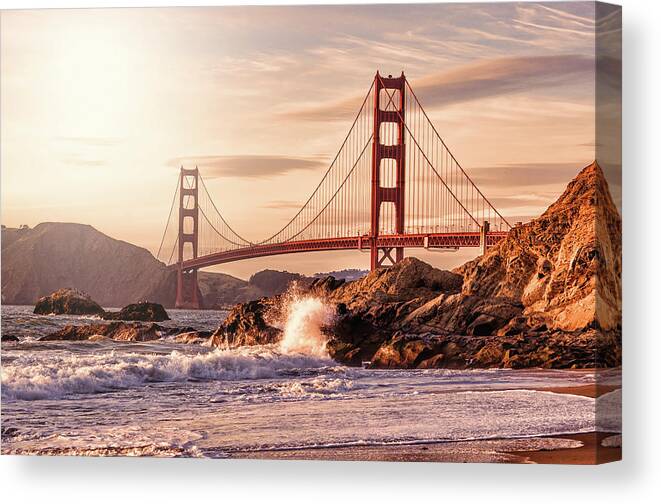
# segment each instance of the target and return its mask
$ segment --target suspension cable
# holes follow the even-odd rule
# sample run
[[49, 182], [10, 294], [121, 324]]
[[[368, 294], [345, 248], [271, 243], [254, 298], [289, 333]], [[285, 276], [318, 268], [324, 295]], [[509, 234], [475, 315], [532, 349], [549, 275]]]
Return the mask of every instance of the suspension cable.
[[405, 80], [407, 88], [411, 93], [431, 128], [447, 152], [454, 162], [478, 193], [489, 205], [494, 211], [505, 223], [510, 229], [512, 228], [511, 224], [500, 213], [491, 203], [488, 198], [484, 195], [455, 157], [451, 150], [447, 146], [444, 140], [438, 132], [426, 112], [409, 83], [408, 80]]
[[171, 206], [166, 223], [162, 238], [160, 243], [156, 257], [160, 257], [160, 255], [165, 239], [174, 207], [176, 201], [176, 197], [179, 191], [180, 182], [178, 178], [172, 201]]
[[263, 244], [269, 242], [283, 232], [288, 226], [292, 224], [295, 220], [303, 211], [310, 202], [324, 182], [327, 178], [340, 155], [361, 115], [361, 114], [374, 87], [374, 81], [368, 91], [356, 116], [351, 127], [350, 128], [335, 157], [319, 183], [308, 199], [290, 221], [278, 231], [268, 238], [256, 244]]

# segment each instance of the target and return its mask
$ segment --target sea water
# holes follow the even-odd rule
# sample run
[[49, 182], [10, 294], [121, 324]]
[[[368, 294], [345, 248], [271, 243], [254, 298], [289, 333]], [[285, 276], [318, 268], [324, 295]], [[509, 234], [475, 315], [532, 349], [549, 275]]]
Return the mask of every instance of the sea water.
[[[318, 300], [294, 300], [288, 310], [281, 344], [223, 350], [202, 345], [178, 344], [171, 338], [147, 343], [101, 342], [39, 342], [38, 338], [68, 324], [88, 324], [91, 318], [32, 315], [32, 307], [2, 306], [2, 333], [18, 335], [20, 342], [2, 344], [2, 453], [189, 456], [225, 457], [241, 452], [347, 446], [394, 445], [468, 440], [513, 439], [596, 431], [620, 432], [619, 389], [595, 399], [534, 389], [594, 384], [594, 371], [529, 370], [374, 370], [342, 366], [327, 356], [320, 326], [328, 322], [333, 314]], [[172, 320], [163, 325], [212, 330], [223, 320], [226, 312], [170, 310]], [[619, 380], [618, 370], [600, 375], [600, 383]], [[599, 405], [609, 414], [594, 416]]]

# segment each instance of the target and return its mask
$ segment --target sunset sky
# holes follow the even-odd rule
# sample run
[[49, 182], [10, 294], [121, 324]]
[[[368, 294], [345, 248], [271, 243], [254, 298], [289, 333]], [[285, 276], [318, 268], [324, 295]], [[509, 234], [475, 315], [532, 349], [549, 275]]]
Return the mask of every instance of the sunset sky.
[[[198, 165], [223, 215], [244, 237], [257, 241], [283, 226], [312, 192], [339, 146], [357, 110], [351, 104], [366, 93], [377, 69], [386, 74], [404, 71], [441, 135], [462, 165], [505, 216], [517, 220], [540, 214], [560, 193], [577, 172], [595, 158], [595, 76], [594, 3], [337, 6], [14, 11], [1, 14], [2, 223], [11, 226], [51, 221], [84, 222], [109, 235], [157, 251], [180, 167]], [[244, 278], [265, 267], [310, 273], [348, 267], [368, 267], [368, 254], [345, 252], [286, 256], [242, 262], [215, 268]], [[422, 256], [445, 268], [462, 262], [478, 251]]]

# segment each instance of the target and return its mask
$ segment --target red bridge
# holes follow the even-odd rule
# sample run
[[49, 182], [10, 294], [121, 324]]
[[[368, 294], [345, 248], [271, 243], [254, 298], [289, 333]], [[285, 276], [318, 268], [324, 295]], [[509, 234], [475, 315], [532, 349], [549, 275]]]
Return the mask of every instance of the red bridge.
[[[177, 269], [177, 308], [200, 308], [196, 271], [204, 267], [264, 256], [305, 252], [339, 250], [370, 250], [371, 269], [394, 264], [404, 258], [404, 248], [455, 249], [462, 247], [480, 247], [481, 253], [505, 236], [511, 227], [473, 182], [449, 150], [429, 119], [403, 73], [400, 77], [381, 77], [378, 72], [338, 152], [321, 181], [295, 216], [278, 232], [258, 243], [247, 241], [227, 223], [211, 198], [198, 169], [182, 169], [158, 255], [163, 260]], [[173, 234], [171, 247], [165, 246], [169, 232]], [[172, 211], [179, 200], [178, 217]]]

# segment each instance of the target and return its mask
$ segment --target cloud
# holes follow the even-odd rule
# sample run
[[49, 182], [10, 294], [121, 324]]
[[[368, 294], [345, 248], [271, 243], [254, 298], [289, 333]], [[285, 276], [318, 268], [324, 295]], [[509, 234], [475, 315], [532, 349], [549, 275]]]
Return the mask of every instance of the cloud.
[[61, 162], [66, 165], [73, 165], [83, 167], [93, 167], [102, 166], [106, 164], [105, 160], [87, 158], [77, 155], [69, 155], [61, 158]]
[[257, 178], [281, 176], [294, 171], [300, 171], [320, 169], [327, 166], [327, 161], [325, 157], [298, 157], [259, 155], [238, 155], [236, 156], [197, 156], [176, 158], [170, 161], [169, 165], [190, 167], [194, 165], [199, 167], [203, 172], [203, 176], [208, 179], [222, 177], [249, 178]]
[[300, 201], [286, 200], [274, 200], [276, 201], [271, 201], [261, 206], [263, 208], [280, 210], [284, 210], [299, 209], [304, 205]]
[[470, 168], [469, 175], [478, 187], [489, 189], [494, 188], [512, 188], [558, 184], [563, 186], [570, 182], [589, 161], [581, 163], [522, 163], [502, 164], [491, 167]]
[[547, 207], [557, 199], [557, 194], [553, 193], [547, 194], [530, 194], [523, 197], [515, 196], [506, 196], [489, 198], [489, 201], [500, 211], [513, 208], [528, 207]]
[[[474, 100], [556, 86], [566, 83], [571, 83], [593, 76], [595, 65], [594, 58], [577, 54], [560, 55], [529, 57], [531, 56], [511, 57], [481, 60], [416, 80], [410, 84], [425, 108], [446, 106]], [[313, 121], [343, 120], [356, 113], [362, 101], [362, 97], [357, 96], [330, 103], [307, 106], [284, 114], [289, 117]]]
[[118, 138], [108, 137], [75, 137], [71, 136], [69, 137], [65, 136], [63, 137], [55, 137], [58, 141], [91, 147], [107, 147], [116, 145], [122, 142], [122, 139]]

